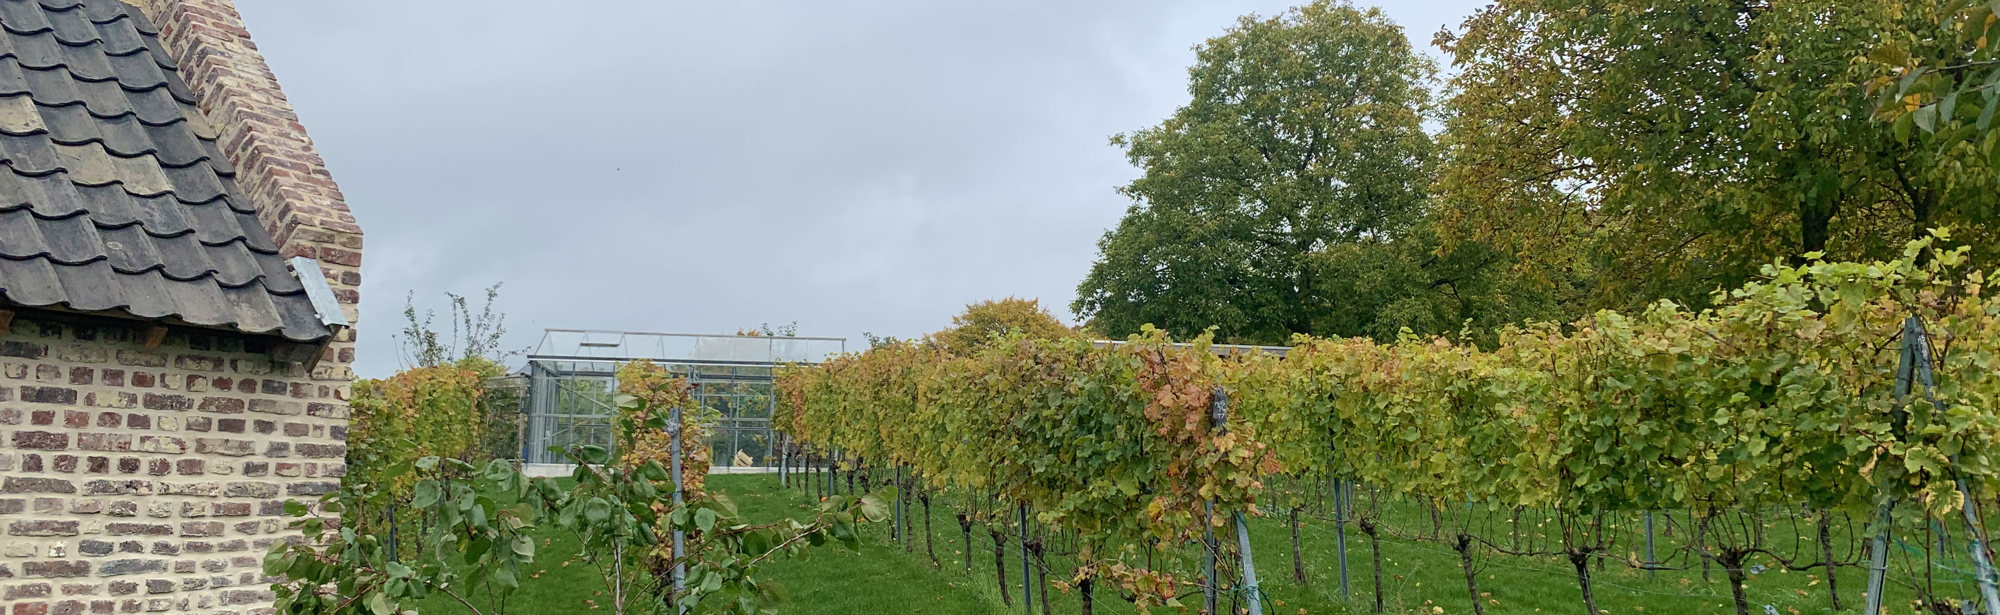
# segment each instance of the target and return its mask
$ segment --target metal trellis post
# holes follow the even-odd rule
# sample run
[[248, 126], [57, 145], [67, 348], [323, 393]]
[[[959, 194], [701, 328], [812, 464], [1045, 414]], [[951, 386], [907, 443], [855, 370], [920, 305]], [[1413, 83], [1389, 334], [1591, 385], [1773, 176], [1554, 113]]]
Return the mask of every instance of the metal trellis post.
[[1649, 510], [1644, 513], [1646, 559], [1645, 563], [1649, 568], [1648, 573], [1650, 577], [1656, 575], [1657, 571], [1650, 568], [1657, 564], [1655, 545], [1655, 520], [1653, 511]]
[[[1252, 560], [1252, 550], [1247, 524], [1241, 511], [1236, 511], [1233, 515], [1239, 549], [1242, 571], [1243, 589], [1250, 615], [1263, 615], [1261, 603], [1261, 594]], [[1229, 401], [1225, 390], [1218, 386], [1213, 389], [1211, 397], [1211, 417], [1218, 432], [1227, 433], [1227, 414]]]
[[[1975, 579], [1984, 603], [1983, 613], [2000, 615], [2000, 579], [1987, 553], [1976, 500], [1968, 482], [1961, 477], [1954, 482], [1964, 499], [1962, 511], [1968, 530], [1970, 556], [1974, 564]], [[1945, 404], [1934, 396], [1935, 380], [1927, 336], [1919, 321], [1912, 316], [1905, 328], [1906, 357], [1914, 358], [1911, 367], [1917, 380], [1922, 386], [1925, 399], [1940, 413], [1946, 410]], [[1899, 376], [1898, 388], [1907, 387], [1903, 378]], [[1951, 460], [1955, 466], [1958, 460], [1955, 454]]]
[[[1887, 484], [1885, 480], [1876, 519], [1877, 530], [1871, 539], [1869, 572], [1864, 613], [1881, 613], [1887, 568], [1887, 558], [1895, 498], [1887, 492]], [[1910, 392], [1916, 358], [1914, 344], [1919, 323], [1915, 316], [1910, 316], [1904, 323], [1899, 363], [1893, 391], [1896, 401], [1891, 411], [1892, 434], [1899, 439], [1903, 438], [1907, 429], [1907, 413], [1903, 405]]]
[[1204, 593], [1205, 615], [1217, 615], [1217, 598], [1219, 583], [1216, 560], [1219, 547], [1213, 531], [1213, 502], [1204, 504], [1206, 513], [1203, 521], [1204, 531], [1204, 550], [1203, 569], [1205, 577]]
[[[684, 504], [683, 481], [683, 461], [682, 428], [683, 410], [678, 404], [670, 409], [668, 429], [670, 460], [670, 477], [673, 482], [672, 501], [677, 509]], [[672, 575], [673, 589], [677, 612], [685, 613], [685, 609], [678, 606], [685, 592], [686, 565], [681, 561], [685, 552], [685, 533], [677, 528], [673, 533], [672, 554], [676, 562]]]
[[1024, 612], [1030, 615], [1034, 613], [1032, 580], [1030, 555], [1028, 543], [1028, 518], [1026, 504], [1018, 506], [1019, 533], [1022, 579], [1023, 600]]
[[1348, 563], [1345, 526], [1348, 516], [1350, 485], [1343, 479], [1336, 478], [1334, 488], [1334, 500], [1336, 523], [1336, 545], [1342, 600], [1350, 599], [1349, 584], [1349, 567]]

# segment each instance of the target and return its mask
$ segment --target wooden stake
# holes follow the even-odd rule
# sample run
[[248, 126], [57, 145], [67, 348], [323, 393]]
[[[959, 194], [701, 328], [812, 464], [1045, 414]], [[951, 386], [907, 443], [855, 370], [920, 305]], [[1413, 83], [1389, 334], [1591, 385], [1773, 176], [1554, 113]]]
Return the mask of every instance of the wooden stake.
[[145, 348], [150, 349], [156, 348], [163, 343], [165, 337], [168, 331], [167, 327], [159, 326], [155, 326], [148, 329], [145, 333], [143, 344]]

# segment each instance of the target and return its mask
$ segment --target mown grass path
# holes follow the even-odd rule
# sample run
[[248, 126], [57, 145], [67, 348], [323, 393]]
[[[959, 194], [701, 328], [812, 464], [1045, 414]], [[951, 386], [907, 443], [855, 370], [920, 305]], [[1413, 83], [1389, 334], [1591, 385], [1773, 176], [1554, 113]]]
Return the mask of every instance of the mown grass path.
[[[790, 600], [781, 612], [798, 615], [873, 614], [1001, 615], [1021, 612], [1018, 553], [1010, 543], [1007, 555], [1012, 607], [1004, 606], [994, 583], [992, 545], [983, 530], [974, 530], [971, 573], [966, 571], [961, 535], [947, 507], [934, 508], [933, 541], [942, 565], [933, 568], [919, 541], [911, 554], [887, 540], [887, 523], [868, 524], [863, 549], [857, 553], [836, 547], [821, 548], [805, 558], [775, 562], [763, 568], [763, 577], [783, 585]], [[1293, 583], [1289, 530], [1279, 515], [1251, 521], [1255, 558], [1267, 597], [1266, 612], [1272, 615], [1369, 613], [1373, 601], [1368, 542], [1350, 525], [1348, 529], [1351, 601], [1340, 600], [1333, 523], [1307, 518], [1300, 532], [1308, 583]], [[1689, 615], [1733, 612], [1726, 578], [1719, 569], [1705, 582], [1699, 570], [1640, 572], [1614, 562], [1594, 572], [1600, 615]], [[1385, 538], [1382, 545], [1385, 600], [1389, 613], [1472, 613], [1457, 554], [1438, 542]], [[1585, 615], [1572, 568], [1563, 559], [1490, 556], [1479, 557], [1479, 582], [1488, 615], [1550, 613]], [[578, 558], [575, 539], [551, 532], [538, 555], [537, 569], [505, 607], [506, 613], [536, 615], [609, 611], [602, 580]], [[1830, 612], [1822, 575], [1815, 572], [1786, 572], [1766, 562], [1762, 573], [1751, 576], [1747, 587], [1753, 610], [1762, 613], [1766, 604], [1782, 615], [1816, 615]], [[796, 490], [779, 489], [775, 475], [718, 475], [709, 477], [710, 488], [728, 494], [752, 522], [804, 516], [810, 499]], [[1865, 578], [1859, 568], [1843, 568], [1838, 580], [1848, 612], [1858, 611]], [[1099, 590], [1096, 613], [1121, 614], [1137, 612], [1109, 591]], [[1077, 596], [1054, 590], [1049, 597], [1054, 614], [1080, 613]], [[1891, 588], [1889, 613], [1916, 613], [1906, 589]], [[423, 604], [423, 613], [465, 614], [464, 607], [436, 598]], [[1419, 519], [1391, 519], [1399, 527], [1418, 527]], [[1052, 557], [1051, 567], [1067, 570], [1069, 564]], [[1790, 531], [1790, 525], [1776, 525], [1771, 532]], [[1193, 552], [1161, 556], [1192, 558]], [[1185, 601], [1198, 608], [1199, 595]]]

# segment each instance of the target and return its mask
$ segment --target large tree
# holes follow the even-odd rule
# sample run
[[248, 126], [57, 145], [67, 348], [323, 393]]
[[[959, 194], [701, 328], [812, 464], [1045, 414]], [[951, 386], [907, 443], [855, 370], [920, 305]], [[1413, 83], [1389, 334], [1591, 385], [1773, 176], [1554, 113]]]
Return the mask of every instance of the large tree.
[[953, 318], [951, 326], [931, 336], [934, 342], [953, 352], [970, 353], [986, 346], [1002, 335], [1017, 333], [1032, 339], [1051, 339], [1077, 336], [1077, 332], [1041, 307], [1038, 300], [1009, 297], [1004, 299], [984, 301], [967, 305], [965, 311]]
[[[1954, 226], [1978, 245], [1993, 246], [1994, 179], [1984, 156], [1968, 152], [1878, 117], [1879, 69], [1856, 59], [1881, 54], [1882, 42], [1895, 39], [1932, 50], [1925, 42], [1960, 39], [1938, 15], [1942, 3], [1883, 0], [1502, 0], [1472, 17], [1461, 35], [1439, 37], [1459, 68], [1450, 105], [1437, 193], [1444, 199], [1447, 239], [1484, 241], [1518, 256], [1523, 275], [1580, 270], [1594, 275], [1592, 304], [1622, 308], [1661, 298], [1702, 305], [1714, 289], [1738, 286], [1766, 262], [1818, 252], [1851, 259], [1881, 257], [1934, 226]], [[1995, 250], [1983, 246], [1978, 257], [1990, 264]]]
[[1431, 175], [1432, 141], [1422, 128], [1433, 66], [1413, 49], [1401, 30], [1377, 9], [1321, 0], [1271, 18], [1244, 17], [1229, 31], [1199, 46], [1188, 86], [1193, 99], [1159, 125], [1114, 138], [1144, 174], [1120, 190], [1134, 201], [1121, 223], [1100, 241], [1100, 256], [1081, 285], [1073, 309], [1101, 334], [1125, 335], [1150, 322], [1182, 336], [1216, 325], [1223, 340], [1277, 344], [1295, 333], [1327, 333], [1338, 324], [1357, 322], [1340, 311], [1361, 302], [1328, 294], [1326, 255], [1354, 245], [1387, 249], [1417, 228]]

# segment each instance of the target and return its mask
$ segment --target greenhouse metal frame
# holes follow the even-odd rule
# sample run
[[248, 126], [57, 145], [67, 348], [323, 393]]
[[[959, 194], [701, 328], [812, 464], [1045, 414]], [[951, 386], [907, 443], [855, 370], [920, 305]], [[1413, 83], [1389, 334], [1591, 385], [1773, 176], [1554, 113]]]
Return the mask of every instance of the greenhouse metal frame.
[[815, 363], [846, 351], [846, 338], [666, 333], [570, 329], [548, 329], [521, 371], [528, 381], [522, 421], [522, 458], [526, 464], [567, 465], [569, 460], [555, 450], [588, 444], [615, 450], [611, 419], [615, 416], [616, 370], [623, 363], [646, 359], [691, 382], [696, 403], [719, 417], [711, 432], [711, 466], [718, 471], [751, 471], [775, 467], [776, 436], [769, 423], [777, 400], [773, 390], [774, 369], [786, 363]]

